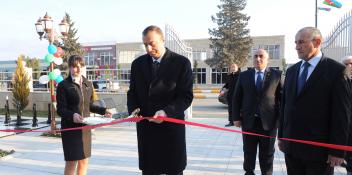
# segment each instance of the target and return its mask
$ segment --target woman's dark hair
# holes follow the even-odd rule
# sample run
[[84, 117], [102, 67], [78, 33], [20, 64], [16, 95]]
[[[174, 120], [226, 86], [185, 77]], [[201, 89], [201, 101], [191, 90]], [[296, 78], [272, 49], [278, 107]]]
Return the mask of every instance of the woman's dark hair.
[[73, 55], [69, 57], [68, 64], [69, 67], [76, 67], [79, 63], [82, 67], [85, 66], [84, 60], [81, 56], [77, 55]]

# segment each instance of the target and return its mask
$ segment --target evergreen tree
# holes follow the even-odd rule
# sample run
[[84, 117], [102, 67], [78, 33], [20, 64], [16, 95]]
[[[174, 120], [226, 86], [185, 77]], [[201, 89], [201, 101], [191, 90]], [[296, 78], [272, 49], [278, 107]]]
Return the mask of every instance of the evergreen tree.
[[22, 54], [21, 56], [18, 57], [17, 63], [17, 67], [14, 75], [12, 85], [13, 83], [12, 95], [13, 93], [13, 104], [15, 108], [16, 108], [18, 101], [20, 104], [20, 110], [22, 110], [27, 106], [29, 101], [28, 99], [30, 91], [29, 86], [29, 77], [26, 72], [23, 63], [24, 58]]
[[62, 56], [63, 62], [63, 64], [59, 66], [62, 71], [63, 69], [63, 72], [67, 72], [68, 70], [68, 58], [72, 55], [79, 55], [83, 56], [84, 54], [84, 52], [81, 45], [78, 41], [79, 37], [76, 36], [78, 30], [74, 28], [74, 23], [71, 19], [70, 15], [67, 12], [65, 15], [66, 20], [69, 25], [69, 30], [66, 37], [62, 39], [63, 41], [64, 42], [60, 43], [57, 41], [56, 40], [55, 45], [61, 47], [64, 51], [64, 55]]
[[223, 4], [218, 5], [219, 11], [216, 15], [216, 17], [212, 16], [212, 21], [219, 26], [216, 28], [209, 29], [210, 39], [210, 47], [213, 51], [213, 57], [207, 60], [206, 59], [206, 63], [213, 67], [222, 68], [226, 67], [232, 63], [236, 63], [240, 67], [245, 66], [251, 47], [252, 41], [249, 35], [249, 29], [246, 29], [250, 17], [240, 12], [245, 8], [246, 4], [246, 0], [220, 0]]

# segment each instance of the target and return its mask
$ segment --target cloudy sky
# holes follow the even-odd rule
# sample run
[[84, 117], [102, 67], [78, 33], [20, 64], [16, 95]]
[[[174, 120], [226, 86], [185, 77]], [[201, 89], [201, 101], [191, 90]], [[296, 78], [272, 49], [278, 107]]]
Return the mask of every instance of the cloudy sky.
[[[220, 4], [220, 0], [150, 0], [146, 1], [138, 0], [130, 0], [126, 1], [118, 0], [18, 0], [2, 0], [0, 3], [0, 20], [2, 24], [0, 30], [0, 60], [11, 60], [16, 59], [18, 55], [23, 54], [33, 57], [43, 57], [47, 52], [47, 41], [40, 41], [36, 33], [34, 24], [38, 18], [44, 16], [46, 11], [53, 17], [56, 27], [66, 12], [70, 14], [75, 26], [78, 30], [79, 42], [86, 42], [113, 41], [118, 42], [133, 42], [141, 40], [141, 31], [147, 26], [152, 24], [162, 26], [169, 24], [177, 31], [181, 38], [186, 39], [205, 38], [209, 38], [208, 28], [216, 26], [211, 22], [211, 15], [215, 15], [218, 10], [216, 6]], [[314, 17], [315, 0], [309, 0], [301, 1], [289, 0], [248, 0], [246, 9], [243, 12], [251, 17], [248, 27], [252, 36], [279, 35], [285, 35], [285, 58], [290, 62], [294, 62], [298, 60], [294, 48], [294, 34], [301, 28], [307, 26], [314, 26], [315, 16]], [[333, 8], [331, 12], [319, 11], [318, 25], [324, 36], [328, 35], [342, 16], [351, 10], [352, 6], [352, 1], [348, 0], [339, 0], [344, 6], [340, 9]], [[327, 7], [320, 2], [317, 3], [325, 7]]]

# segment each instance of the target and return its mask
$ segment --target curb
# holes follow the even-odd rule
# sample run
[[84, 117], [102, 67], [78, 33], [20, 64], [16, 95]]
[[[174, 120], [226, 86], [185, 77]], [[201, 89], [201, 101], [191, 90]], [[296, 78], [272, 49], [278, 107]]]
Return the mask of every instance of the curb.
[[195, 89], [194, 88], [193, 93], [218, 93], [216, 94], [220, 93], [221, 90], [219, 89], [209, 89], [211, 90], [207, 89], [208, 90], [204, 89]]
[[216, 94], [194, 94], [194, 99], [217, 99], [218, 97], [218, 95]]

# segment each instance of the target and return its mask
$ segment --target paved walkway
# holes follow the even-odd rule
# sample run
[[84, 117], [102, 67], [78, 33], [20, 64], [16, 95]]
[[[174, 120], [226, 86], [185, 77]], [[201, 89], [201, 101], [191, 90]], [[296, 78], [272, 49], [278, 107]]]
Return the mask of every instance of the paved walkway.
[[[187, 127], [187, 141], [188, 165], [184, 174], [189, 175], [236, 175], [245, 174], [242, 170], [243, 157], [242, 148], [242, 140], [241, 135], [227, 132], [204, 129], [196, 127]], [[7, 150], [13, 149], [17, 152], [9, 156], [0, 159], [0, 175], [40, 175], [63, 174], [64, 162], [61, 144], [61, 139], [44, 137], [40, 136], [40, 133], [26, 133], [0, 139], [0, 148]], [[135, 127], [135, 123], [127, 123], [119, 125], [111, 126], [94, 130], [93, 140], [92, 157], [89, 164], [89, 175], [137, 175], [141, 174], [138, 168], [137, 146]], [[281, 175], [286, 174], [283, 156], [281, 152], [276, 151], [275, 155], [274, 170], [274, 175]], [[197, 118], [189, 120], [192, 121], [219, 126], [223, 126], [226, 122], [226, 118]], [[338, 174], [347, 174], [340, 167]], [[256, 169], [256, 174], [260, 174], [258, 165]]]

